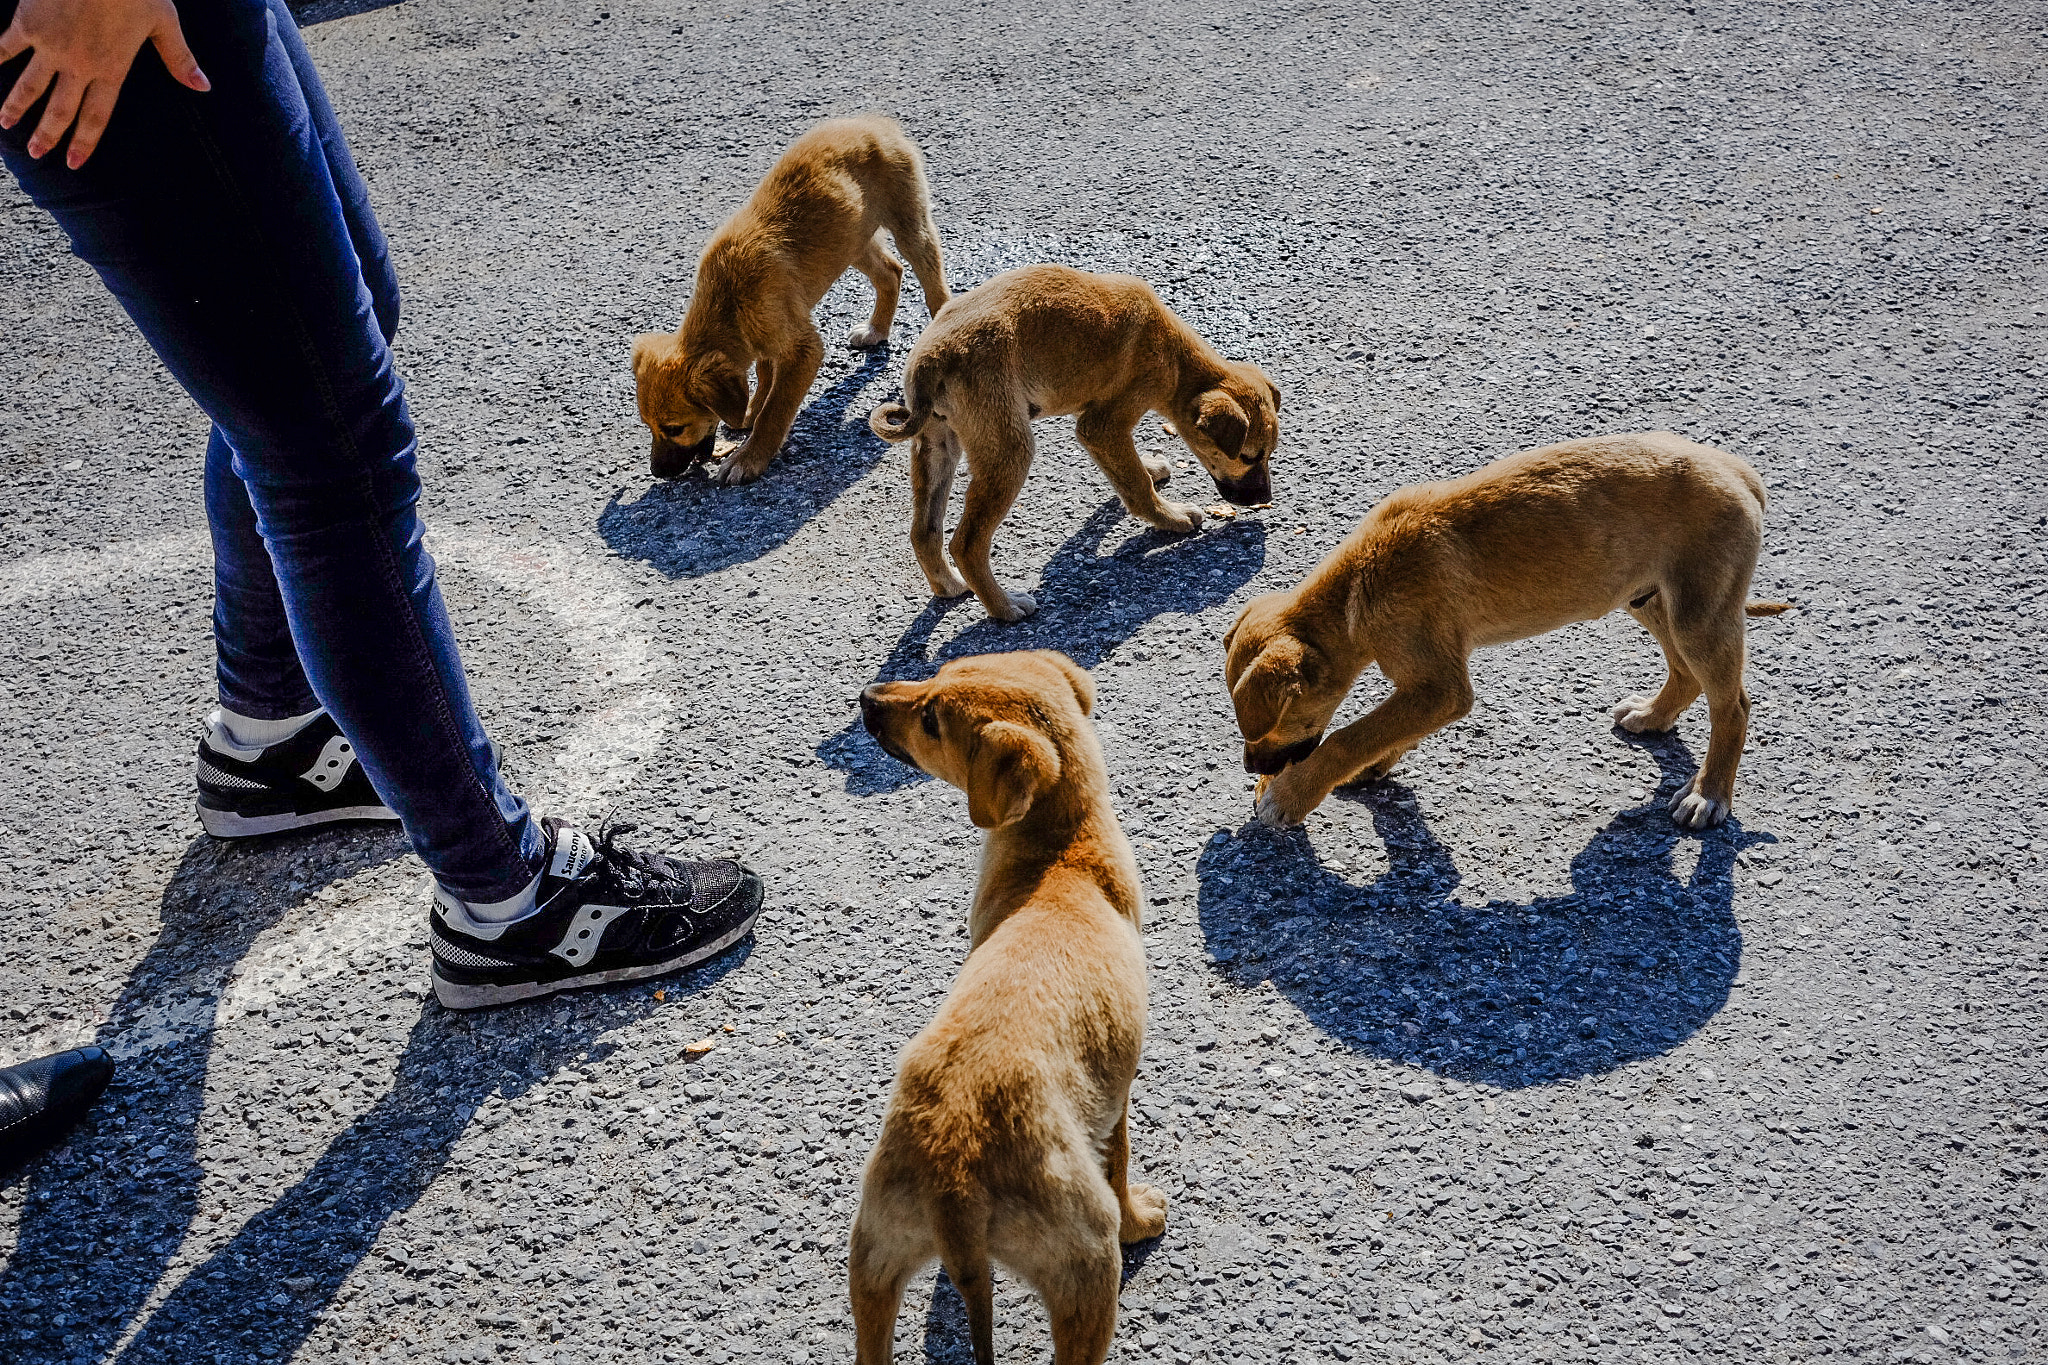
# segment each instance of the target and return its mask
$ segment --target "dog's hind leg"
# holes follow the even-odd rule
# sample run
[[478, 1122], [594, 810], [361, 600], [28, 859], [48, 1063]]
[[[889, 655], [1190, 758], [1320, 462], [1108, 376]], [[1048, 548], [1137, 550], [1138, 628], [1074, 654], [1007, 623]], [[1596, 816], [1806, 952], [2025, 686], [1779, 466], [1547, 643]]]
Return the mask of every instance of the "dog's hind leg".
[[1021, 408], [999, 410], [994, 414], [976, 414], [971, 431], [963, 427], [961, 410], [956, 405], [950, 424], [970, 455], [970, 480], [964, 500], [963, 512], [950, 543], [953, 562], [992, 618], [1010, 623], [1035, 613], [1038, 605], [1029, 594], [1007, 592], [995, 577], [991, 560], [993, 535], [1012, 505], [1029, 472], [1035, 448], [1028, 413]]
[[1055, 1365], [1099, 1365], [1108, 1355], [1116, 1325], [1122, 1262], [1117, 1237], [1106, 1228], [1076, 1228], [1071, 1237], [1051, 1237], [1033, 1265], [1017, 1267], [1043, 1298], [1050, 1316]]
[[849, 1259], [849, 1287], [856, 1337], [856, 1365], [891, 1365], [895, 1328], [905, 1288], [910, 1278], [932, 1258], [932, 1248], [919, 1255], [876, 1232], [872, 1219], [857, 1213], [851, 1239]]
[[930, 215], [928, 190], [920, 176], [902, 202], [894, 205], [886, 223], [898, 248], [908, 261], [918, 280], [929, 312], [934, 315], [950, 300], [950, 290], [945, 274], [937, 233]]
[[942, 420], [932, 419], [911, 441], [912, 504], [911, 539], [915, 555], [934, 595], [943, 598], [959, 597], [970, 589], [946, 558], [943, 540], [945, 518], [961, 455], [958, 439]]
[[1677, 648], [1667, 606], [1668, 592], [1660, 587], [1645, 600], [1630, 604], [1626, 610], [1656, 638], [1667, 662], [1667, 678], [1656, 698], [1632, 696], [1623, 699], [1612, 711], [1615, 724], [1632, 733], [1669, 731], [1701, 692], [1701, 685]]
[[1674, 642], [1688, 670], [1699, 679], [1708, 701], [1711, 730], [1706, 758], [1691, 782], [1674, 795], [1670, 809], [1674, 822], [1696, 830], [1721, 825], [1731, 812], [1735, 774], [1745, 745], [1750, 704], [1744, 684], [1746, 646], [1743, 607], [1747, 584], [1742, 582], [1732, 594], [1722, 594], [1711, 609], [1689, 613], [1681, 602], [1672, 611]]
[[878, 232], [852, 265], [870, 279], [877, 293], [870, 320], [865, 328], [856, 327], [849, 335], [849, 344], [858, 349], [870, 349], [887, 344], [899, 300], [903, 265], [887, 248]]

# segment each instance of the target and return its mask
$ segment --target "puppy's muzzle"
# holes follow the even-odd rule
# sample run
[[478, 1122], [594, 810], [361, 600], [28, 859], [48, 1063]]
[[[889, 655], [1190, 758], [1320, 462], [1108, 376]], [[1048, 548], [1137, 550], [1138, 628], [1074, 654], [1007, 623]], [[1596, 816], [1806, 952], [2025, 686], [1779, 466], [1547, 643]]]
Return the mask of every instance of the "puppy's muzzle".
[[1262, 754], [1255, 754], [1250, 746], [1245, 747], [1243, 763], [1247, 772], [1265, 776], [1277, 775], [1285, 768], [1303, 760], [1320, 745], [1320, 736], [1314, 736], [1288, 746]]
[[913, 768], [919, 767], [912, 758], [893, 743], [886, 735], [881, 703], [877, 695], [882, 685], [878, 683], [871, 685], [861, 693], [859, 700], [863, 726], [880, 747], [892, 757]]
[[667, 479], [679, 478], [710, 459], [714, 449], [716, 430], [714, 425], [699, 442], [687, 447], [676, 443], [657, 433], [653, 435], [650, 453], [650, 470], [655, 477]]
[[1218, 491], [1227, 502], [1240, 506], [1251, 506], [1271, 502], [1272, 489], [1269, 469], [1262, 465], [1249, 471], [1239, 478], [1226, 480], [1220, 478], [1215, 480]]

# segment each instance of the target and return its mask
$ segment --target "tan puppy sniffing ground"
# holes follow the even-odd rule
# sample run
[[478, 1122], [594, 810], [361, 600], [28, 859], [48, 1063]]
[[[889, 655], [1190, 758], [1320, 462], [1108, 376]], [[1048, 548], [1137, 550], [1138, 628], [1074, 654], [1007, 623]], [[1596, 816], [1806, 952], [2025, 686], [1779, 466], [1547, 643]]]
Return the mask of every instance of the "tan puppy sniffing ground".
[[851, 1240], [850, 1283], [859, 1365], [887, 1365], [905, 1283], [936, 1257], [966, 1303], [977, 1363], [993, 1361], [991, 1261], [1000, 1262], [1030, 1284], [1046, 1302], [1059, 1365], [1094, 1365], [1105, 1358], [1115, 1328], [1122, 1244], [1158, 1236], [1164, 1228], [1166, 1198], [1152, 1187], [1128, 1185], [1127, 1101], [1140, 1056], [1146, 1013], [1146, 966], [1139, 934], [1143, 896], [1132, 850], [1114, 815], [1102, 753], [1091, 724], [1093, 687], [1088, 675], [1059, 653], [1039, 651], [969, 657], [950, 662], [929, 682], [876, 683], [860, 697], [864, 725], [890, 755], [965, 790], [972, 822], [987, 831], [965, 964], [934, 1020], [906, 1047], [880, 1139], [869, 1161]]
[[[1340, 784], [1381, 777], [1420, 739], [1468, 713], [1474, 700], [1466, 665], [1474, 649], [1518, 640], [1624, 608], [1659, 640], [1670, 672], [1656, 698], [1627, 697], [1613, 712], [1617, 723], [1629, 731], [1666, 731], [1704, 690], [1712, 731], [1705, 762], [1670, 802], [1674, 821], [1691, 829], [1719, 825], [1729, 816], [1736, 768], [1746, 739], [1745, 615], [1775, 614], [1789, 605], [1746, 602], [1760, 545], [1765, 493], [1755, 469], [1734, 455], [1662, 431], [1572, 441], [1517, 453], [1457, 479], [1406, 487], [1387, 497], [1297, 588], [1250, 601], [1225, 637], [1226, 670], [1249, 771], [1261, 774], [1257, 818], [1271, 825], [1297, 825]], [[1396, 688], [1391, 698], [1325, 740], [1322, 732], [1360, 674], [1375, 661]]]
[[[1199, 507], [1164, 501], [1156, 491], [1171, 475], [1167, 462], [1141, 457], [1131, 433], [1149, 410], [1167, 417], [1227, 501], [1245, 506], [1271, 498], [1269, 459], [1278, 437], [1279, 390], [1256, 366], [1223, 358], [1169, 309], [1142, 279], [1034, 264], [1011, 270], [959, 296], [940, 311], [915, 344], [906, 369], [903, 403], [882, 404], [870, 417], [870, 428], [885, 441], [915, 440], [911, 457], [913, 550], [935, 596], [954, 597], [972, 590], [993, 618], [1013, 622], [1037, 609], [1032, 597], [1003, 589], [989, 562], [993, 536], [1025, 481], [1035, 450], [1031, 421], [1040, 417], [1076, 415], [1076, 433], [1131, 515], [1166, 531], [1193, 532], [1204, 519]], [[972, 477], [951, 546], [953, 569], [942, 547], [945, 511], [963, 452]]]
[[[824, 343], [811, 318], [812, 310], [846, 269], [859, 269], [877, 291], [871, 319], [848, 338], [857, 349], [885, 345], [897, 306], [903, 267], [879, 235], [886, 228], [917, 274], [928, 309], [936, 314], [949, 298], [921, 155], [896, 122], [876, 115], [823, 122], [791, 143], [750, 198], [714, 235], [700, 257], [691, 304], [678, 333], [640, 333], [632, 345], [639, 414], [652, 433], [651, 470], [657, 477], [675, 478], [712, 457], [718, 422], [749, 434], [712, 472], [721, 484], [745, 483], [759, 477], [784, 441], [823, 359]], [[755, 370], [756, 385], [749, 398], [748, 367]]]

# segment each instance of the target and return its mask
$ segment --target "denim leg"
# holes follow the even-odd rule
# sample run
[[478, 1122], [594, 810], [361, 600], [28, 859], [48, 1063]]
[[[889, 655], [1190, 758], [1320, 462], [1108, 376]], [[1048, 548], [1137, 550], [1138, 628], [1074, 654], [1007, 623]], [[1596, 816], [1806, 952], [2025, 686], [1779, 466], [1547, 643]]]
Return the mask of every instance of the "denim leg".
[[[203, 95], [177, 87], [148, 47], [137, 59], [101, 148], [81, 171], [66, 170], [59, 152], [32, 162], [23, 149], [34, 115], [0, 136], [0, 153], [27, 193], [60, 221], [77, 255], [95, 268], [173, 374], [217, 425], [231, 472], [243, 483], [306, 679], [355, 746], [376, 789], [401, 817], [421, 857], [452, 892], [472, 902], [505, 899], [525, 885], [539, 865], [542, 838], [524, 803], [504, 786], [473, 708], [418, 514], [413, 431], [384, 331], [398, 304], [378, 233], [350, 164], [346, 195], [335, 174], [345, 151], [284, 5], [273, 0], [186, 0], [179, 8], [186, 36], [214, 88]], [[219, 530], [246, 569], [246, 524], [224, 496], [231, 523]], [[357, 242], [380, 253], [373, 289]], [[0, 86], [11, 85], [25, 58], [0, 69]]]
[[357, 258], [359, 272], [369, 290], [379, 328], [387, 343], [395, 338], [400, 316], [400, 298], [397, 280], [386, 239], [370, 205], [368, 193], [329, 100], [298, 29], [281, 0], [269, 0], [278, 19], [276, 31], [295, 72], [340, 204]]
[[204, 492], [214, 554], [215, 574], [214, 634], [216, 643], [218, 693], [221, 704], [235, 713], [257, 719], [286, 719], [318, 708], [319, 703], [299, 661], [283, 599], [246, 485], [233, 469], [233, 453], [219, 427], [213, 429], [205, 455]]

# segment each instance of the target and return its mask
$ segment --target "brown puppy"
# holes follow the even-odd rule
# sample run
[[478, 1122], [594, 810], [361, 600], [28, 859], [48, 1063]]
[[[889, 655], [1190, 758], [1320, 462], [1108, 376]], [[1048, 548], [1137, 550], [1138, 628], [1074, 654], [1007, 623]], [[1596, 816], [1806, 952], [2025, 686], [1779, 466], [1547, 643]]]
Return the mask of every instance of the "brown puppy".
[[993, 1362], [991, 1260], [1003, 1263], [1036, 1289], [1048, 1307], [1059, 1365], [1096, 1365], [1109, 1351], [1122, 1269], [1119, 1245], [1160, 1235], [1166, 1198], [1153, 1188], [1128, 1185], [1127, 1100], [1139, 1060], [1146, 1012], [1145, 960], [1139, 934], [1143, 898], [1132, 849], [1115, 819], [1101, 750], [1088, 719], [1094, 691], [1089, 676], [1061, 654], [1042, 651], [970, 657], [950, 662], [929, 682], [876, 684], [860, 697], [864, 723], [887, 753], [966, 790], [972, 822], [987, 831], [970, 925], [970, 954], [936, 1018], [906, 1048], [880, 1139], [869, 1161], [851, 1240], [850, 1283], [859, 1365], [888, 1365], [904, 1285], [924, 1266], [939, 1258], [967, 1306], [976, 1362]]
[[[1146, 461], [1133, 443], [1132, 430], [1149, 410], [1167, 417], [1229, 502], [1251, 506], [1271, 499], [1269, 459], [1278, 436], [1279, 389], [1255, 366], [1224, 359], [1169, 309], [1146, 283], [1132, 276], [1097, 274], [1055, 265], [1031, 265], [1006, 272], [950, 302], [924, 331], [909, 356], [903, 402], [881, 405], [870, 416], [870, 429], [887, 442], [915, 439], [911, 460], [914, 552], [935, 596], [953, 597], [972, 590], [994, 618], [1013, 622], [1036, 610], [1031, 596], [1004, 591], [990, 567], [991, 540], [1026, 478], [1035, 450], [1031, 421], [1042, 416], [1077, 415], [1076, 436], [1108, 478], [1126, 509], [1148, 524], [1170, 531], [1194, 531], [1204, 519], [1200, 508], [1163, 501], [1156, 490], [1171, 474], [1164, 460]], [[963, 449], [972, 476], [951, 548], [957, 575], [942, 550], [945, 511]]]
[[[1667, 730], [1704, 689], [1712, 730], [1706, 758], [1694, 779], [1670, 802], [1674, 820], [1695, 829], [1725, 821], [1747, 726], [1744, 616], [1782, 612], [1787, 604], [1744, 604], [1760, 545], [1765, 496], [1758, 474], [1743, 459], [1662, 431], [1572, 441], [1515, 454], [1455, 480], [1410, 486], [1387, 497], [1297, 588], [1250, 601], [1225, 637], [1226, 671], [1249, 771], [1264, 774], [1256, 804], [1258, 818], [1271, 825], [1297, 825], [1340, 784], [1381, 777], [1422, 738], [1468, 713], [1474, 700], [1466, 665], [1472, 650], [1528, 637], [1624, 607], [1657, 638], [1670, 674], [1656, 698], [1629, 697], [1614, 709], [1615, 721], [1630, 731]], [[1355, 680], [1374, 661], [1396, 687], [1392, 697], [1324, 742], [1322, 732]]]
[[[652, 432], [651, 467], [656, 477], [676, 477], [713, 456], [717, 422], [750, 433], [712, 472], [721, 484], [745, 483], [758, 478], [782, 445], [822, 361], [825, 345], [810, 317], [814, 307], [846, 269], [859, 269], [877, 290], [871, 320], [848, 338], [859, 349], [886, 344], [896, 308], [903, 268], [879, 235], [886, 228], [916, 272], [928, 308], [935, 314], [949, 299], [921, 155], [896, 122], [871, 116], [828, 121], [806, 132], [785, 151], [745, 205], [718, 230], [700, 257], [692, 303], [677, 334], [647, 333], [634, 337], [633, 360], [640, 418]], [[752, 365], [758, 382], [750, 401], [747, 372]]]

